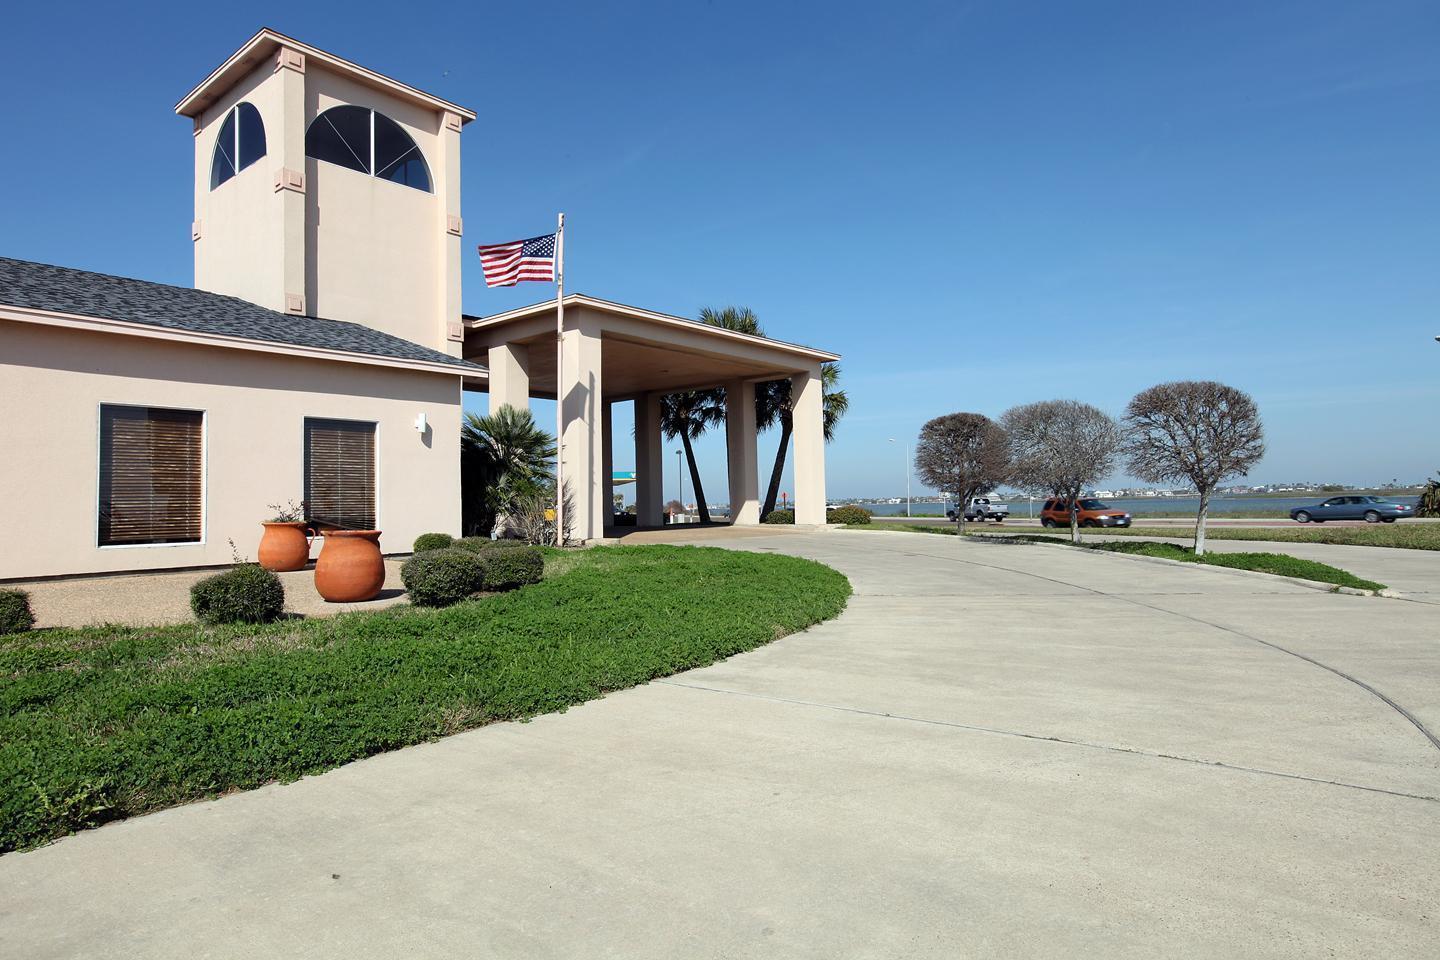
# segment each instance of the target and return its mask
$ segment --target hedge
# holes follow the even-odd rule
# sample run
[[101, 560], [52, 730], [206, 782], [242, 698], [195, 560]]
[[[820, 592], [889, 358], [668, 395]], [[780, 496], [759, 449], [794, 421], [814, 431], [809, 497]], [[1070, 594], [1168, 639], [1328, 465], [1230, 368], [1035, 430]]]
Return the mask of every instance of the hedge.
[[238, 565], [232, 569], [197, 582], [191, 589], [191, 607], [197, 618], [207, 624], [248, 623], [266, 623], [279, 619], [283, 613], [285, 600], [283, 585], [277, 575], [255, 563]]
[[0, 589], [0, 634], [18, 633], [28, 631], [33, 627], [35, 620], [29, 601], [29, 595], [25, 591], [13, 589]]
[[418, 554], [427, 551], [448, 548], [454, 543], [455, 537], [445, 533], [424, 533], [417, 537], [413, 545], [413, 552]]

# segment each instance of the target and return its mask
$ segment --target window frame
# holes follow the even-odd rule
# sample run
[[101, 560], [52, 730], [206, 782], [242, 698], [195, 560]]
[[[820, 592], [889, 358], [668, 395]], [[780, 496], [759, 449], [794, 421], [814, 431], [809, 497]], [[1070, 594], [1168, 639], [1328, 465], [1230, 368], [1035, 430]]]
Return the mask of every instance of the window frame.
[[[100, 400], [95, 407], [94, 433], [95, 453], [93, 478], [92, 514], [93, 546], [99, 550], [113, 550], [187, 548], [204, 547], [208, 545], [208, 469], [209, 447], [209, 412], [207, 408], [127, 401]], [[108, 406], [168, 410], [200, 414], [201, 445], [200, 458], [200, 539], [192, 541], [149, 543], [104, 544], [100, 542], [100, 526], [101, 476], [103, 468], [103, 425], [104, 409]]]
[[[243, 172], [256, 164], [268, 154], [268, 137], [265, 132], [264, 120], [257, 107], [247, 99], [236, 103], [226, 111], [219, 120], [220, 129], [213, 144], [210, 162], [210, 192], [213, 192], [236, 178]], [[262, 141], [262, 151], [253, 161], [242, 165], [240, 149], [242, 120], [240, 110], [246, 106], [253, 110], [259, 122]], [[221, 149], [225, 125], [233, 120], [233, 128], [228, 158], [233, 172], [221, 182], [215, 183], [215, 166], [216, 158]]]
[[[306, 159], [325, 163], [366, 176], [372, 180], [386, 182], [422, 193], [429, 196], [435, 196], [435, 186], [430, 163], [418, 141], [406, 128], [404, 124], [387, 114], [382, 115], [409, 139], [414, 151], [424, 165], [427, 187], [423, 189], [379, 175], [376, 169], [375, 147], [376, 139], [376, 116], [381, 114], [376, 108], [350, 103], [336, 103], [316, 113], [306, 126]], [[309, 154], [308, 141], [311, 128], [331, 111], [342, 107], [355, 107], [366, 110], [369, 115], [367, 169], [362, 171]]]
[[[326, 421], [370, 425], [373, 431], [373, 469], [374, 529], [383, 530], [382, 503], [382, 486], [380, 470], [381, 444], [381, 425], [379, 420], [328, 415], [302, 414], [300, 428], [299, 489], [304, 497], [308, 499], [308, 451], [306, 441], [307, 423], [311, 421]], [[323, 541], [326, 533], [318, 529], [314, 531], [315, 539]], [[307, 508], [304, 520], [308, 523], [311, 519]]]

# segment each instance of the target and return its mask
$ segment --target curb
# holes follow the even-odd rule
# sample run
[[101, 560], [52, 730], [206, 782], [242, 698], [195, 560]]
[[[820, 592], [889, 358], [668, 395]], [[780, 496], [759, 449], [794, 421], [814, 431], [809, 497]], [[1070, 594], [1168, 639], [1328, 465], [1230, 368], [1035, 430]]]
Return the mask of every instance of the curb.
[[[1321, 592], [1354, 596], [1404, 599], [1404, 593], [1387, 588], [1378, 591], [1335, 585], [1272, 573], [1215, 565], [1200, 564], [1163, 558], [1107, 551], [1100, 551], [1116, 557], [1155, 564], [1189, 567], [1200, 566], [1207, 570], [1249, 577], [1259, 577], [1273, 582], [1278, 581]], [[979, 534], [970, 536], [974, 539], [1021, 545], [1075, 547], [1071, 542], [1059, 540], [1047, 541], [1015, 539], [1013, 535]], [[878, 532], [902, 536], [915, 536], [916, 534], [893, 530], [883, 530]]]
[[[1205, 564], [1110, 551], [1099, 551], [1114, 556], [1157, 564], [1188, 567], [1200, 566], [1210, 570], [1248, 577], [1258, 577], [1274, 582], [1283, 582], [1320, 592], [1366, 597], [1401, 598], [1401, 594], [1388, 588], [1377, 591], [1331, 584], [1261, 571]], [[1055, 546], [1072, 547], [1076, 545], [1065, 541], [1056, 541]], [[988, 535], [981, 535], [988, 539], [1006, 542], [1005, 538]], [[1023, 544], [1039, 543], [1039, 541], [1019, 541], [1011, 539], [1007, 542]]]

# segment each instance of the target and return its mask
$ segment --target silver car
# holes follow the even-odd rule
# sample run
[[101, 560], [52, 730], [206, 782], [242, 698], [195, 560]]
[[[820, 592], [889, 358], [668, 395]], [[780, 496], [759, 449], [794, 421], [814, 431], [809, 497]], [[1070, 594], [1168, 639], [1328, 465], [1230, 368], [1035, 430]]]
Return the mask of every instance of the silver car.
[[1379, 497], [1362, 495], [1335, 496], [1317, 505], [1295, 508], [1290, 511], [1291, 518], [1301, 523], [1312, 522], [1320, 523], [1329, 520], [1364, 520], [1369, 523], [1392, 522], [1399, 518], [1415, 516], [1414, 508], [1408, 505], [1385, 500]]

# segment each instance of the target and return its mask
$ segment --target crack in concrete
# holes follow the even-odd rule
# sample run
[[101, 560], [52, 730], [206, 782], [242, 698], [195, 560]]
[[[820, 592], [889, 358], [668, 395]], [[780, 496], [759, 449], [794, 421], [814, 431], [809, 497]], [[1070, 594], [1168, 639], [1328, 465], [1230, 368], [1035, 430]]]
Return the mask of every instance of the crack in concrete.
[[668, 679], [656, 679], [653, 683], [699, 691], [848, 713], [858, 715], [1036, 741], [1053, 743], [1113, 753], [1178, 762], [1230, 771], [1338, 787], [1440, 804], [1440, 797], [1413, 793], [1380, 787], [1180, 755], [1163, 753], [1116, 745], [936, 719], [912, 716], [837, 704], [735, 690]]
[[906, 556], [948, 561], [1013, 573], [1080, 590], [1102, 597], [1130, 604], [1210, 627], [1298, 659], [1329, 672], [1359, 687], [1379, 700], [1406, 720], [1423, 736], [1435, 750], [1440, 751], [1440, 739], [1416, 716], [1393, 699], [1370, 684], [1352, 675], [1309, 656], [1225, 625], [1142, 601], [1120, 594], [1112, 594], [1080, 584], [1044, 576], [1027, 571], [955, 557], [905, 551]]

